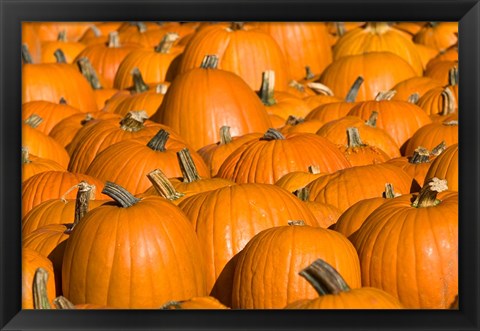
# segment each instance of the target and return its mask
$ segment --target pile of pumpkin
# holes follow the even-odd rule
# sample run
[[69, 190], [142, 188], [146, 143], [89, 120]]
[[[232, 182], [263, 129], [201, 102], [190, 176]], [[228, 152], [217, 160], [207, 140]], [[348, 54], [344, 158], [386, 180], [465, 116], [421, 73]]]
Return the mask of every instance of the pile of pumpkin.
[[23, 309], [96, 309], [127, 308], [158, 309], [381, 308], [458, 308], [458, 24], [445, 22], [345, 23], [138, 22], [40, 23], [23, 23], [22, 191]]

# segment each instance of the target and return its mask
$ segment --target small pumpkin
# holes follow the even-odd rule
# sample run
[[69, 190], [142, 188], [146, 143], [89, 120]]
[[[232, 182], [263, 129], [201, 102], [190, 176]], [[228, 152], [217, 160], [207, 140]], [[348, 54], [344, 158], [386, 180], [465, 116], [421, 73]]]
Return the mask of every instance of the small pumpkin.
[[339, 147], [340, 151], [344, 154], [352, 166], [356, 166], [382, 163], [390, 159], [389, 155], [379, 148], [375, 146], [366, 144], [361, 139], [358, 128], [354, 127], [348, 127], [347, 130], [348, 143]]
[[27, 147], [22, 147], [22, 182], [35, 175], [42, 172], [47, 171], [63, 171], [67, 169], [56, 162], [52, 160], [35, 156], [30, 154]]
[[45, 288], [45, 284], [46, 282], [47, 299], [48, 303], [44, 303], [45, 305], [50, 304], [55, 297], [56, 296], [54, 275], [52, 263], [49, 259], [32, 249], [28, 248], [24, 248], [22, 251], [22, 309], [29, 309], [38, 308], [43, 303], [38, 300], [41, 299], [37, 296], [38, 291], [33, 292], [33, 288], [39, 286]]
[[425, 183], [430, 179], [435, 177], [447, 179], [449, 190], [458, 192], [459, 173], [459, 169], [458, 148], [458, 143], [450, 146], [432, 162], [425, 177]]

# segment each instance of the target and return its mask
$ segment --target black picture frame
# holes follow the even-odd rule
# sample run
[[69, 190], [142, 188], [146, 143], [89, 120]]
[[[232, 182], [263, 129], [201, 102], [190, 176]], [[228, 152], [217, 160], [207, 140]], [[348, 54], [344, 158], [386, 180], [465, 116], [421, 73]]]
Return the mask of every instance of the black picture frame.
[[[1, 49], [0, 68], [1, 83], [0, 140], [0, 233], [1, 237], [0, 308], [0, 325], [3, 330], [164, 330], [302, 330], [325, 329], [371, 330], [376, 329], [449, 330], [478, 330], [480, 326], [479, 307], [479, 215], [479, 169], [479, 114], [480, 4], [473, 0], [426, 0], [414, 1], [404, 0], [382, 1], [331, 0], [327, 1], [289, 0], [233, 0], [229, 1], [213, 0], [118, 0], [114, 1], [0, 0], [1, 25], [0, 34]], [[391, 21], [459, 21], [460, 123], [460, 169], [459, 284], [460, 310], [346, 311], [285, 311], [277, 310], [181, 311], [133, 310], [89, 311], [85, 310], [41, 311], [21, 310], [21, 235], [20, 231], [21, 207], [21, 59], [21, 21], [132, 21], [148, 21]]]

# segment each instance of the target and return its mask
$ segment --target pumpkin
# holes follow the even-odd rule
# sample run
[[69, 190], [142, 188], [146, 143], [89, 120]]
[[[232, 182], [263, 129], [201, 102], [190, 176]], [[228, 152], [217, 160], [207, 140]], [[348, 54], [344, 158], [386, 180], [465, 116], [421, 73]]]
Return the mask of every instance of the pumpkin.
[[449, 84], [450, 80], [450, 71], [455, 68], [458, 68], [458, 61], [439, 61], [434, 63], [433, 63], [427, 67], [425, 71], [424, 76], [429, 77], [436, 80], [442, 84], [443, 86]]
[[287, 305], [284, 309], [401, 309], [402, 307], [398, 300], [389, 294], [383, 291], [373, 287], [364, 287], [353, 289], [350, 288], [347, 283], [337, 270], [328, 263], [322, 259], [317, 259], [309, 266], [299, 272], [299, 275], [305, 278], [318, 294], [318, 298], [310, 300], [306, 299], [296, 301]]
[[337, 60], [344, 56], [364, 54], [370, 52], [380, 52], [384, 51], [393, 53], [399, 56], [411, 65], [417, 75], [422, 75], [423, 71], [423, 66], [421, 58], [411, 39], [406, 37], [404, 33], [391, 26], [386, 22], [368, 22], [365, 26], [350, 31], [341, 37], [337, 42], [333, 48], [333, 59]]
[[416, 103], [420, 107], [428, 114], [431, 115], [432, 119], [433, 119], [439, 116], [445, 116], [454, 113], [458, 108], [458, 102], [455, 96], [450, 87], [436, 87], [426, 92]]
[[384, 190], [385, 183], [390, 183], [394, 186], [396, 191], [401, 194], [405, 194], [409, 193], [413, 182], [413, 178], [405, 172], [393, 165], [383, 163], [374, 165], [358, 166], [344, 169], [321, 177], [313, 181], [306, 186], [310, 188], [310, 200], [326, 203], [330, 204], [339, 208], [342, 212], [355, 203], [361, 200], [380, 196]]
[[224, 305], [219, 301], [215, 298], [211, 296], [205, 296], [203, 297], [194, 297], [188, 300], [180, 301], [170, 301], [161, 306], [161, 309], [166, 309], [170, 310], [175, 309], [230, 309]]
[[276, 86], [279, 91], [284, 91], [288, 85], [288, 75], [285, 57], [274, 38], [265, 32], [253, 27], [244, 26], [244, 23], [234, 22], [230, 26], [220, 25], [215, 25], [209, 26], [194, 34], [186, 46], [179, 64], [177, 75], [184, 73], [191, 69], [198, 68], [207, 54], [217, 54], [219, 61], [219, 69], [234, 73], [242, 78], [252, 90], [259, 90], [261, 85], [261, 73], [267, 70], [273, 70], [276, 74]]
[[82, 304], [75, 305], [69, 301], [69, 300], [62, 296], [57, 296], [53, 301], [54, 306], [55, 305], [56, 309], [64, 310], [67, 309], [113, 309], [111, 308], [103, 305], [91, 304], [90, 303]]
[[42, 41], [53, 41], [57, 39], [58, 35], [61, 31], [65, 31], [68, 41], [78, 41], [88, 28], [95, 24], [92, 22], [33, 22], [34, 26], [38, 33], [38, 38]]
[[[219, 58], [215, 56], [206, 56], [202, 65], [177, 76], [170, 86], [159, 109], [150, 119], [168, 126], [179, 133], [195, 150], [219, 141], [218, 127], [230, 126], [232, 135], [237, 136], [254, 132], [265, 132], [270, 126], [270, 121], [263, 105], [258, 97], [240, 77], [228, 71], [217, 69]], [[195, 112], [190, 111], [195, 108]]]
[[458, 61], [458, 44], [456, 44], [442, 51], [441, 51], [433, 58], [428, 62], [427, 67], [436, 62], [445, 61]]
[[320, 73], [332, 62], [331, 37], [328, 32], [326, 24], [322, 22], [263, 22], [258, 24], [258, 28], [270, 34], [278, 44], [285, 55], [286, 63], [289, 73], [289, 77], [298, 80], [303, 78], [305, 70], [305, 66], [310, 66], [312, 71]]
[[217, 176], [235, 181], [237, 183], [268, 183], [272, 184], [289, 172], [307, 169], [310, 166], [318, 166], [321, 172], [329, 173], [349, 167], [351, 165], [342, 153], [336, 147], [336, 146], [324, 138], [310, 133], [294, 133], [284, 136], [278, 131], [274, 129], [269, 129], [262, 138], [252, 141], [237, 148], [224, 162], [220, 168]]
[[[90, 176], [83, 174], [67, 172], [68, 171], [46, 171], [35, 175], [26, 180], [22, 185], [22, 217], [26, 215], [32, 208], [47, 200], [59, 198], [63, 197], [67, 199], [71, 199], [75, 198], [76, 191], [74, 190], [65, 194], [66, 191], [81, 181], [84, 180], [97, 188], [97, 192], [103, 188], [104, 182]], [[97, 194], [95, 199], [104, 200], [109, 200], [108, 196], [101, 194]]]
[[454, 144], [458, 143], [458, 121], [452, 120], [454, 121], [448, 121], [432, 123], [424, 126], [417, 130], [408, 143], [405, 150], [405, 155], [412, 155], [416, 147], [421, 146], [428, 149], [432, 149], [436, 147], [440, 142], [444, 141], [446, 144], [446, 146], [450, 146]]
[[449, 190], [454, 191], [458, 191], [458, 161], [458, 143], [450, 146], [432, 162], [425, 177], [425, 183], [431, 178], [437, 177], [446, 179], [448, 183]]
[[[225, 187], [212, 191], [201, 193], [185, 199], [179, 205], [192, 224], [200, 241], [201, 249], [206, 258], [207, 269], [206, 274], [208, 292], [212, 289], [214, 283], [233, 256], [240, 252], [251, 238], [259, 232], [273, 226], [279, 226], [292, 219], [301, 219], [310, 225], [316, 225], [316, 219], [304, 204], [288, 191], [274, 185], [260, 184], [240, 184]], [[222, 286], [221, 291], [231, 288], [231, 279], [229, 279], [230, 286]], [[221, 302], [229, 306], [229, 302]]]
[[364, 78], [364, 82], [358, 92], [357, 101], [373, 100], [380, 91], [384, 91], [389, 89], [398, 83], [412, 77], [417, 76], [413, 68], [402, 58], [390, 52], [371, 52], [366, 54], [345, 56], [335, 61], [325, 69], [320, 78], [319, 82], [331, 87], [335, 95], [346, 95], [350, 88], [350, 83], [360, 76]]
[[56, 124], [57, 124], [64, 119], [75, 114], [82, 113], [77, 109], [68, 105], [66, 100], [62, 98], [56, 103], [45, 101], [37, 100], [39, 101], [32, 101], [22, 104], [22, 120], [27, 121], [31, 115], [35, 114], [43, 118], [40, 124], [34, 128], [48, 135]]
[[414, 35], [420, 31], [422, 27], [427, 23], [423, 22], [396, 22], [393, 26], [398, 30], [408, 33], [411, 39]]
[[[22, 309], [28, 309], [39, 308], [44, 305], [50, 304], [56, 295], [55, 288], [55, 281], [52, 263], [49, 259], [32, 249], [28, 248], [24, 248], [22, 251]], [[47, 291], [47, 299], [48, 303], [41, 302], [39, 296], [39, 290]], [[34, 288], [38, 288], [39, 289], [33, 292]]]
[[178, 35], [174, 33], [167, 33], [157, 46], [150, 49], [145, 49], [143, 48], [133, 51], [126, 56], [120, 65], [115, 76], [114, 83], [114, 88], [123, 89], [130, 87], [132, 85], [131, 72], [134, 68], [138, 68], [143, 74], [146, 83], [160, 83], [165, 81], [167, 72], [172, 61], [181, 54], [182, 48], [180, 48], [173, 46], [174, 41], [178, 38]]
[[104, 42], [104, 39], [109, 37], [108, 36], [111, 32], [115, 32], [124, 22], [102, 22], [97, 24], [90, 26], [84, 33], [80, 39], [81, 42], [88, 45]]
[[307, 133], [316, 133], [326, 122], [319, 120], [309, 120], [307, 121], [303, 118], [297, 117], [290, 115], [287, 119], [284, 126], [282, 126], [279, 130], [282, 134], [295, 133], [295, 132], [300, 133], [302, 132]]
[[425, 93], [434, 88], [440, 87], [443, 85], [436, 80], [429, 77], [413, 77], [400, 82], [390, 89], [396, 91], [395, 95], [393, 95], [392, 100], [397, 100], [408, 101], [411, 96], [416, 93], [420, 99]]
[[112, 183], [107, 183], [103, 191], [113, 199], [115, 203], [103, 205], [89, 212], [75, 228], [68, 240], [65, 250], [62, 271], [63, 292], [74, 304], [89, 303], [108, 306], [114, 308], [157, 308], [167, 301], [174, 300], [185, 300], [195, 296], [206, 296], [205, 279], [205, 265], [198, 241], [189, 221], [177, 207], [160, 197], [146, 197], [140, 200], [121, 187]]
[[415, 43], [414, 45], [420, 57], [422, 64], [424, 70], [427, 67], [431, 60], [432, 60], [439, 54], [437, 49], [424, 45]]
[[41, 56], [40, 63], [56, 63], [56, 58], [54, 54], [57, 49], [61, 49], [65, 56], [67, 63], [72, 63], [78, 54], [85, 49], [86, 45], [80, 42], [68, 41], [66, 37], [66, 30], [61, 30], [58, 35], [57, 40], [53, 41], [46, 41], [42, 43], [41, 48]]
[[413, 41], [417, 43], [432, 47], [440, 51], [444, 50], [458, 42], [458, 22], [430, 22], [426, 25], [414, 36]]
[[309, 166], [307, 171], [293, 171], [286, 174], [276, 181], [275, 184], [276, 185], [283, 188], [292, 193], [300, 189], [305, 187], [307, 185], [312, 181], [324, 175], [326, 173], [321, 173], [318, 166]]
[[305, 225], [303, 221], [290, 221], [289, 225], [279, 226], [264, 230], [253, 237], [241, 252], [236, 267], [233, 281], [232, 300], [232, 308], [249, 309], [269, 309], [282, 308], [291, 302], [306, 298], [312, 299], [316, 297], [316, 291], [310, 287], [307, 281], [297, 274], [305, 263], [309, 264], [319, 258], [325, 259], [343, 274], [352, 287], [357, 288], [361, 286], [358, 257], [352, 244], [342, 235], [334, 231]]
[[342, 213], [337, 207], [324, 203], [317, 202], [313, 201], [309, 201], [309, 188], [303, 187], [294, 192], [297, 197], [304, 202], [304, 203], [309, 209], [315, 217], [317, 221], [317, 225], [322, 228], [328, 228], [337, 222], [338, 219]]
[[30, 56], [29, 63], [39, 63], [41, 54], [41, 41], [38, 36], [38, 33], [35, 27], [35, 24], [31, 22], [22, 22], [21, 28], [22, 34], [22, 48], [25, 48]]
[[448, 187], [445, 180], [435, 178], [428, 179], [419, 193], [414, 195], [406, 195], [389, 200], [369, 215], [352, 240], [359, 255], [362, 274], [362, 285], [379, 288], [395, 296], [407, 308], [447, 309], [458, 292], [458, 194], [446, 193], [442, 196], [441, 192], [445, 191]]
[[35, 175], [42, 172], [47, 171], [63, 171], [67, 169], [56, 162], [52, 160], [35, 156], [30, 154], [27, 147], [22, 147], [22, 182]]
[[369, 215], [377, 208], [387, 201], [401, 195], [401, 194], [395, 192], [393, 186], [388, 182], [385, 186], [385, 190], [381, 196], [363, 199], [353, 204], [342, 213], [335, 224], [332, 229], [342, 234], [346, 237], [350, 239], [361, 226]]
[[[161, 168], [164, 173], [169, 177], [181, 177], [182, 173], [177, 160], [177, 152], [188, 146], [184, 143], [173, 139], [169, 139], [169, 133], [161, 128], [154, 137], [143, 137], [136, 139], [131, 139], [119, 142], [108, 147], [100, 153], [93, 159], [85, 173], [89, 175], [105, 181], [113, 181], [122, 186], [133, 194], [144, 193], [151, 185], [146, 175], [150, 172], [157, 168]], [[196, 153], [192, 152], [192, 156], [197, 167], [199, 175], [209, 177], [209, 172], [201, 157]]]
[[362, 140], [357, 127], [348, 127], [347, 130], [348, 143], [339, 147], [340, 151], [344, 154], [352, 166], [356, 166], [382, 163], [390, 159], [389, 155], [379, 148], [375, 146], [366, 144]]
[[230, 154], [240, 146], [247, 142], [260, 138], [263, 134], [259, 133], [253, 133], [232, 137], [229, 126], [222, 126], [219, 131], [220, 140], [216, 143], [207, 145], [197, 151], [203, 159], [210, 170], [211, 177], [216, 176], [221, 165]]

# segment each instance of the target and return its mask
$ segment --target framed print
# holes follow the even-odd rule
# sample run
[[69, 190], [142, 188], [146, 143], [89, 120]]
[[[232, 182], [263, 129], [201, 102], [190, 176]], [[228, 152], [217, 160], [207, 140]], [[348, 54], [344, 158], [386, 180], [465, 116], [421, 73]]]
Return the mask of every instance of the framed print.
[[479, 330], [479, 226], [479, 24], [480, 6], [477, 1], [325, 1], [177, 0], [109, 1], [1, 0], [1, 192], [1, 330], [199, 330], [409, 329]]

